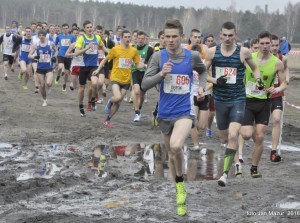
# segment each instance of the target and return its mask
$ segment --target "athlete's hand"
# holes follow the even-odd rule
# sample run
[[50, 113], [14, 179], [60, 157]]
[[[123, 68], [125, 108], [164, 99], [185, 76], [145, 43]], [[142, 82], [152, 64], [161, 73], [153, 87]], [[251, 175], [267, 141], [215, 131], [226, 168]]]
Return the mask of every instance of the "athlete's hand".
[[172, 60], [168, 60], [163, 66], [161, 73], [163, 75], [161, 75], [163, 78], [166, 77], [167, 74], [170, 73], [171, 73], [173, 65], [174, 64], [170, 61]]
[[34, 58], [35, 60], [39, 60], [40, 59], [40, 55], [36, 55]]
[[96, 76], [99, 72], [99, 70], [97, 68], [94, 72], [93, 70], [92, 76]]
[[280, 89], [278, 87], [276, 88], [273, 86], [269, 88], [268, 91], [268, 92], [272, 94], [276, 94], [280, 92]]
[[218, 79], [217, 77], [216, 85], [219, 86], [226, 86], [227, 81], [227, 77], [226, 76], [228, 75], [224, 75], [220, 76]]
[[199, 87], [198, 91], [197, 100], [198, 101], [203, 101], [205, 98], [205, 94], [203, 93], [205, 93], [202, 87]]
[[87, 49], [91, 49], [92, 48], [94, 43], [92, 42], [90, 42], [86, 47]]
[[260, 79], [262, 78], [257, 78], [256, 81], [256, 85], [258, 89], [258, 90], [262, 90], [266, 87], [265, 86], [262, 80]]

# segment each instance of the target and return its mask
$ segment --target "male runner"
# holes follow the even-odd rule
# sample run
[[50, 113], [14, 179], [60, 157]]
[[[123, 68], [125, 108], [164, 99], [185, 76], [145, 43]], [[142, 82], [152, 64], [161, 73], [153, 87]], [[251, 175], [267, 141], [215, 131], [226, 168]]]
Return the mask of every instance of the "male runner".
[[164, 32], [164, 36], [166, 43], [166, 49], [154, 53], [151, 60], [142, 83], [142, 89], [147, 90], [159, 83], [160, 85], [160, 96], [158, 110], [158, 121], [164, 140], [165, 145], [169, 153], [169, 157], [170, 169], [175, 180], [176, 186], [177, 214], [181, 216], [186, 214], [187, 210], [186, 203], [186, 199], [187, 195], [183, 177], [182, 167], [183, 163], [183, 144], [191, 129], [195, 116], [193, 105], [193, 97], [191, 87], [193, 81], [193, 69], [199, 73], [199, 81], [200, 85], [198, 93], [202, 96], [206, 81], [206, 70], [200, 56], [199, 52], [193, 52], [182, 48], [181, 44], [183, 39], [183, 28], [181, 23], [177, 20], [168, 20], [165, 25]]

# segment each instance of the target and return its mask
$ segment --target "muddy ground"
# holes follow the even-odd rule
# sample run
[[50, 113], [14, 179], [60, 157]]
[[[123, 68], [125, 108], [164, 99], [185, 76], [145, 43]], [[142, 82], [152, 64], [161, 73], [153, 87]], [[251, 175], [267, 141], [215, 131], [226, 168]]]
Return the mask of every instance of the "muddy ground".
[[[139, 154], [128, 156], [117, 156], [113, 153], [115, 146], [133, 144], [150, 145], [161, 142], [160, 131], [151, 127], [151, 114], [157, 99], [157, 92], [153, 89], [149, 91], [149, 102], [143, 106], [141, 123], [132, 122], [134, 114], [131, 103], [124, 102], [116, 116], [112, 120], [113, 129], [106, 129], [102, 123], [104, 119], [104, 105], [100, 104], [95, 112], [88, 112], [85, 118], [79, 117], [77, 93], [69, 90], [65, 93], [61, 92], [62, 83], [55, 85], [49, 95], [47, 107], [42, 107], [42, 95], [33, 93], [33, 83], [30, 79], [29, 91], [25, 92], [17, 78], [17, 71], [9, 74], [8, 82], [1, 75], [0, 84], [0, 143], [9, 143], [9, 145], [0, 145], [0, 222], [11, 223], [47, 222], [51, 223], [114, 222], [300, 222], [300, 180], [299, 176], [300, 164], [300, 151], [290, 151], [282, 150], [283, 161], [277, 165], [269, 161], [270, 150], [267, 143], [259, 167], [263, 177], [259, 179], [252, 179], [250, 175], [251, 157], [251, 145], [245, 148], [244, 157], [243, 174], [241, 178], [236, 178], [232, 169], [227, 186], [223, 188], [219, 187], [216, 182], [222, 170], [224, 149], [220, 146], [214, 125], [214, 135], [211, 139], [201, 136], [202, 147], [208, 149], [206, 155], [198, 151], [189, 151], [187, 166], [189, 170], [186, 178], [191, 179], [186, 183], [188, 194], [188, 216], [178, 217], [176, 213], [174, 184], [165, 177], [149, 176], [134, 176], [143, 166]], [[283, 144], [300, 148], [299, 119], [299, 109], [287, 106], [284, 119]], [[106, 160], [104, 174], [91, 169], [89, 164], [94, 148], [99, 145], [106, 145]], [[295, 76], [290, 83], [286, 100], [300, 106], [299, 89], [299, 71], [293, 70], [291, 76]], [[266, 140], [270, 140], [270, 129]], [[285, 203], [289, 195], [289, 203]], [[190, 145], [190, 138], [186, 143]]]

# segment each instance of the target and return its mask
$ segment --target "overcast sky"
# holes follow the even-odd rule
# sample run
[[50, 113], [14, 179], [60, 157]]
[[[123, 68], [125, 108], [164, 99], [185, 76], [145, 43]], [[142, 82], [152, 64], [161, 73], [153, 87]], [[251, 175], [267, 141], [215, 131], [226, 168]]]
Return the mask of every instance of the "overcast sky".
[[[269, 12], [273, 12], [279, 9], [280, 13], [283, 13], [284, 8], [287, 3], [290, 2], [294, 4], [300, 2], [300, 0], [249, 0], [251, 1], [245, 0], [110, 0], [110, 2], [116, 2], [131, 3], [141, 5], [147, 5], [157, 7], [178, 7], [182, 6], [187, 7], [193, 7], [197, 9], [204, 8], [204, 7], [217, 8], [225, 9], [230, 6], [232, 2], [235, 2], [237, 11], [241, 10], [243, 11], [248, 10], [253, 11], [256, 5], [259, 5], [264, 10], [266, 3], [268, 6]], [[98, 0], [104, 2], [107, 0]]]

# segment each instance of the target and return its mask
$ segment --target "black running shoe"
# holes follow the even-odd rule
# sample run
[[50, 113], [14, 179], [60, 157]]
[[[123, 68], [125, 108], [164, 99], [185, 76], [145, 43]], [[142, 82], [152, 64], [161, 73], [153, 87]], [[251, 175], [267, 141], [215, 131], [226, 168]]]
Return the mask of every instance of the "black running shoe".
[[263, 176], [259, 173], [258, 173], [257, 169], [252, 169], [251, 167], [250, 171], [252, 178], [260, 178]]

